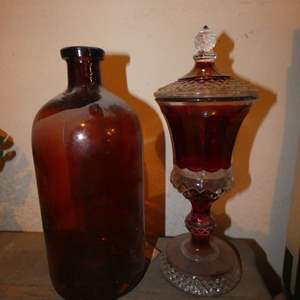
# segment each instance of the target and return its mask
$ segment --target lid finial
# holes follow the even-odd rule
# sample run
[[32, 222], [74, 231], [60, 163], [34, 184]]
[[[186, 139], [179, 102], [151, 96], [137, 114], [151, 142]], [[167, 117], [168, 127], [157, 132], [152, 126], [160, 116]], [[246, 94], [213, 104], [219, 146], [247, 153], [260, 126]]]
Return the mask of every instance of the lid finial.
[[214, 51], [214, 48], [216, 44], [216, 34], [211, 30], [209, 28], [206, 24], [201, 31], [197, 34], [194, 40], [194, 44], [197, 51], [197, 52], [194, 56], [195, 61], [211, 62], [215, 61], [216, 57], [216, 55]]

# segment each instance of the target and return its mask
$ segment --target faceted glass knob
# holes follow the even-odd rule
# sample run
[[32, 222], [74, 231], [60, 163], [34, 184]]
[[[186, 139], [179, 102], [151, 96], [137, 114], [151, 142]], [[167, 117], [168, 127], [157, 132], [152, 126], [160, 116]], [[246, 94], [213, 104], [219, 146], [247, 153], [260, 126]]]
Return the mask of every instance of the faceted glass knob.
[[202, 30], [195, 36], [194, 44], [196, 49], [201, 52], [206, 52], [210, 51], [215, 47], [216, 41], [216, 35], [213, 31], [208, 28], [208, 26], [204, 26]]
[[196, 50], [197, 48], [197, 54], [193, 58], [197, 61], [201, 61], [199, 60], [206, 61], [215, 60], [216, 56], [215, 52], [213, 50], [216, 44], [217, 38], [215, 33], [206, 26], [204, 26], [202, 30], [195, 36], [194, 43]]

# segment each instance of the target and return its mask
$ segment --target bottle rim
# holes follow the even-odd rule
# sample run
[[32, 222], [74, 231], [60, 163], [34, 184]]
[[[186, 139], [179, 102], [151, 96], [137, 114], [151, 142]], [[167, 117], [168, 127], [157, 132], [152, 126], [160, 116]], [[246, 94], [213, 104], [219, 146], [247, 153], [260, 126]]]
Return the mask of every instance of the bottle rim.
[[80, 57], [89, 57], [102, 60], [105, 52], [104, 51], [103, 49], [95, 47], [81, 46], [68, 46], [70, 47], [65, 47], [60, 50], [61, 56], [64, 59]]

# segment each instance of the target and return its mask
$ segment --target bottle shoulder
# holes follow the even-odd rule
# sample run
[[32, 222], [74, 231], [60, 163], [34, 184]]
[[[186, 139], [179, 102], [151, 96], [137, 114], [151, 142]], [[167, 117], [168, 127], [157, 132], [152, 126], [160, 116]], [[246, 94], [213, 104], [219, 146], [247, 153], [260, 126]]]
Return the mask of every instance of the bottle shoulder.
[[43, 105], [36, 115], [35, 121], [55, 115], [60, 113], [71, 114], [76, 110], [83, 111], [81, 112], [92, 110], [100, 110], [104, 112], [116, 114], [128, 115], [135, 119], [138, 119], [133, 109], [123, 100], [105, 89], [101, 87], [102, 88], [96, 89], [78, 88], [64, 91], [48, 101]]
[[33, 123], [32, 132], [32, 137], [42, 136], [45, 137], [47, 131], [50, 134], [54, 130], [64, 133], [68, 132], [73, 134], [83, 129], [90, 132], [101, 132], [113, 128], [118, 128], [118, 132], [125, 134], [137, 135], [141, 137], [141, 127], [138, 118], [132, 109], [124, 101], [103, 89], [100, 91], [67, 91], [55, 97], [44, 105], [37, 114]]

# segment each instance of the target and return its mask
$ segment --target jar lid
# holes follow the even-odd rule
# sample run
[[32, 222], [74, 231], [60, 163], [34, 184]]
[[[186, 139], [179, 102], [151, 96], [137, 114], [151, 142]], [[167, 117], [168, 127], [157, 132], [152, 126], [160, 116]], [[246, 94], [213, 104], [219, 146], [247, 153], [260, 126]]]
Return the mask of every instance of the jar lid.
[[214, 49], [216, 42], [216, 34], [210, 30], [207, 26], [204, 26], [202, 30], [197, 34], [194, 41], [197, 52], [194, 56], [195, 64], [193, 70], [183, 77], [172, 83], [158, 89], [154, 94], [155, 98], [160, 101], [189, 101], [193, 102], [210, 101], [232, 101], [255, 100], [257, 97], [257, 92], [255, 88], [247, 83], [236, 79], [230, 76], [221, 74], [215, 69], [215, 64], [216, 56]]

